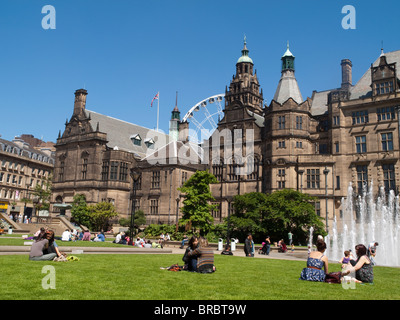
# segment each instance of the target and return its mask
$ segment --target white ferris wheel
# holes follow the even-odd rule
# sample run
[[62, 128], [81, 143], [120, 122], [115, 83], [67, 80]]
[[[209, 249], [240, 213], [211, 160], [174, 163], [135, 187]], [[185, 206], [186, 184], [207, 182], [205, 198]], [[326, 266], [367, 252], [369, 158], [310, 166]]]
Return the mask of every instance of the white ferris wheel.
[[218, 94], [207, 98], [199, 102], [192, 107], [190, 109], [184, 116], [182, 121], [185, 122], [185, 121], [189, 122], [189, 139], [190, 141], [198, 144], [205, 140], [209, 138], [216, 129], [219, 121], [224, 115], [223, 111], [224, 101], [225, 94]]

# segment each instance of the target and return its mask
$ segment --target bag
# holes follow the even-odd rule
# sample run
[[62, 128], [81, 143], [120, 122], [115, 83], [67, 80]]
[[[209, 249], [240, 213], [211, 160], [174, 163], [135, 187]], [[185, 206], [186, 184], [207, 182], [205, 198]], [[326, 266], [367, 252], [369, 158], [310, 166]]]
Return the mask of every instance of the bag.
[[52, 260], [54, 261], [59, 262], [66, 262], [68, 261], [66, 257], [63, 255], [59, 256], [61, 257], [56, 257]]
[[78, 257], [74, 256], [69, 256], [65, 259], [67, 259], [67, 261], [79, 261], [80, 259]]
[[326, 274], [325, 282], [330, 283], [335, 283], [340, 284], [341, 282], [341, 272], [331, 272], [333, 273]]
[[177, 264], [175, 264], [169, 267], [168, 268], [169, 271], [180, 271], [184, 268], [182, 267], [181, 267]]

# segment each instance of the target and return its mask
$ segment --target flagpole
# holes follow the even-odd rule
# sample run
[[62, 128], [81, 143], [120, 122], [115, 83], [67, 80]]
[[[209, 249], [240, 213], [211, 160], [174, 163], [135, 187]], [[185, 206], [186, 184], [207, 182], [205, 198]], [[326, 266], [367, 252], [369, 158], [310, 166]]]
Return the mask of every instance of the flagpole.
[[158, 93], [158, 97], [157, 101], [158, 99], [157, 108], [157, 133], [159, 129], [159, 91]]

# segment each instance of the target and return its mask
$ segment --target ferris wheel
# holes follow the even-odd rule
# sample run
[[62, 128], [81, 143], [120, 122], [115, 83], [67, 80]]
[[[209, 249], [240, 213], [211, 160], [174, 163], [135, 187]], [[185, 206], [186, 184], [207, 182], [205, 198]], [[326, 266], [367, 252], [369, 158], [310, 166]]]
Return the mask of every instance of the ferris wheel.
[[204, 140], [208, 139], [216, 129], [219, 121], [224, 116], [223, 107], [224, 94], [218, 94], [207, 98], [199, 102], [192, 107], [190, 109], [183, 118], [182, 122], [189, 121], [189, 140], [195, 143], [200, 143]]

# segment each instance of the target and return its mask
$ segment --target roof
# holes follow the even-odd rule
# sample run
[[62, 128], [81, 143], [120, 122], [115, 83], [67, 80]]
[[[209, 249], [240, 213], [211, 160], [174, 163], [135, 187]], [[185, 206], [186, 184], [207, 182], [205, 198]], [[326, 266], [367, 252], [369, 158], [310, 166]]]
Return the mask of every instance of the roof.
[[[361, 78], [350, 90], [350, 99], [352, 100], [366, 97], [371, 96], [372, 92], [371, 85], [371, 68], [369, 68], [364, 74]], [[400, 64], [400, 50], [384, 53], [389, 64], [396, 63], [397, 68]], [[373, 64], [374, 68], [379, 65], [380, 57], [378, 57]]]
[[241, 52], [242, 52], [242, 56], [238, 59], [237, 63], [248, 62], [253, 64], [253, 60], [248, 56], [249, 51], [246, 46], [246, 37], [244, 40], [244, 46]]
[[328, 109], [328, 96], [331, 91], [335, 90], [337, 89], [332, 89], [334, 90], [327, 90], [319, 92], [315, 91], [314, 90], [311, 98], [312, 100], [311, 104], [310, 111], [313, 116], [317, 115], [321, 115], [326, 113]]
[[263, 116], [251, 111], [246, 108], [246, 111], [248, 115], [254, 118], [255, 122], [258, 127], [264, 127], [264, 122], [265, 120]]
[[[96, 128], [98, 122], [99, 125], [99, 130], [107, 134], [107, 139], [108, 141], [107, 146], [113, 149], [126, 151], [134, 153], [140, 157], [144, 157], [150, 148], [155, 150], [163, 146], [169, 142], [169, 138], [167, 134], [160, 132], [134, 124], [98, 113], [90, 110], [86, 110], [87, 116], [90, 116], [92, 128]], [[140, 146], [133, 143], [132, 139], [139, 139], [140, 136]], [[154, 146], [144, 142], [149, 142], [152, 137], [154, 141]]]
[[290, 70], [283, 71], [276, 90], [273, 100], [281, 104], [282, 104], [290, 98], [291, 98], [299, 104], [303, 102], [303, 99], [296, 79], [294, 75], [294, 71]]
[[32, 148], [29, 144], [19, 139], [12, 141], [5, 140], [0, 138], [0, 151], [11, 153], [23, 158], [27, 158], [49, 164], [54, 164], [54, 155], [52, 152], [51, 154]]
[[151, 164], [188, 164], [186, 163], [194, 164], [198, 164], [202, 162], [203, 158], [203, 149], [198, 145], [189, 141], [185, 143], [181, 141], [176, 141], [174, 140], [158, 149], [153, 152], [148, 152], [148, 155], [142, 159], [142, 161], [146, 160]]
[[[362, 99], [368, 97], [372, 95], [371, 82], [371, 68], [368, 69], [361, 78], [355, 85], [350, 88], [350, 100]], [[311, 113], [313, 115], [321, 115], [327, 112], [328, 106], [328, 94], [333, 91], [340, 90], [337, 88], [323, 91], [320, 92], [314, 91], [312, 96]], [[389, 52], [384, 54], [386, 57], [388, 63], [395, 63], [400, 66], [400, 50], [397, 51]], [[379, 65], [380, 55], [373, 64], [374, 67]]]

